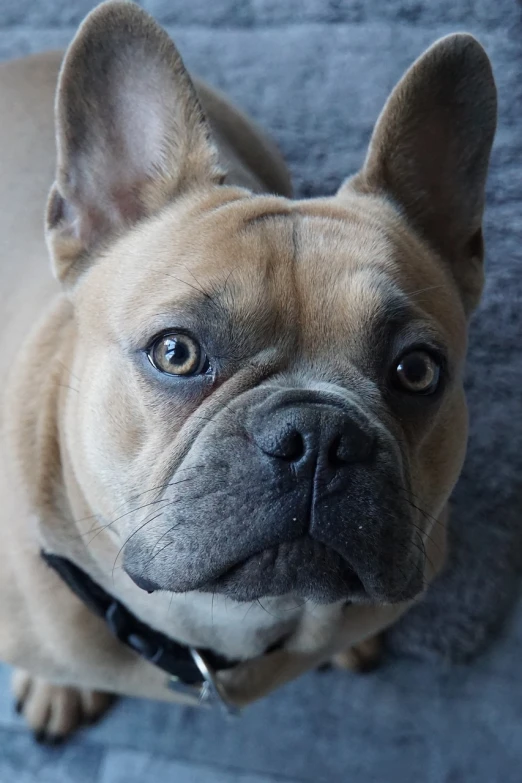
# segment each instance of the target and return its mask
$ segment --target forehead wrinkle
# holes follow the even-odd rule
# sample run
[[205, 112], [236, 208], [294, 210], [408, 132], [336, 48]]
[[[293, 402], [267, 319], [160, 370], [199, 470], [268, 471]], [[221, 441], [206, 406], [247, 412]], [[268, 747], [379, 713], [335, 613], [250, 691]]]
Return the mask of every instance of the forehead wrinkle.
[[[152, 324], [160, 324], [160, 328], [168, 327], [169, 313], [174, 317], [186, 310], [195, 312], [205, 306], [206, 316], [223, 323], [234, 321], [239, 331], [239, 339], [248, 339], [244, 330], [267, 336], [274, 318], [295, 321], [291, 313], [294, 295], [291, 290], [291, 271], [295, 255], [294, 246], [295, 227], [291, 212], [265, 212], [260, 215], [258, 206], [253, 216], [252, 204], [248, 204], [251, 219], [246, 220], [244, 212], [229, 222], [227, 230], [214, 237], [214, 244], [206, 240], [213, 232], [199, 233], [191, 244], [189, 238], [178, 245], [182, 253], [175, 254], [170, 240], [171, 226], [167, 238], [160, 247], [162, 264], [154, 271], [154, 296], [143, 297], [143, 277], [150, 278], [151, 272], [144, 272], [138, 284], [133, 285], [132, 295], [126, 301], [122, 318], [131, 324], [136, 312], [141, 312], [142, 330], [147, 328], [149, 332]], [[276, 200], [267, 200], [265, 211]], [[210, 219], [206, 214], [202, 219], [204, 224]], [[281, 310], [281, 316], [275, 315], [274, 310]], [[151, 291], [152, 282], [147, 280]]]
[[368, 231], [362, 222], [356, 221], [331, 219], [330, 215], [309, 215], [301, 213], [295, 242], [298, 258], [296, 274], [305, 325], [311, 325], [325, 336], [331, 335], [332, 329], [339, 328], [344, 332], [357, 330], [361, 322], [370, 320], [373, 313], [381, 312], [385, 292], [400, 292], [387, 272], [391, 254], [389, 245], [383, 232]]
[[408, 335], [411, 341], [427, 339], [441, 345], [447, 345], [447, 337], [444, 331], [430, 316], [417, 306], [395, 282], [382, 273], [376, 276], [368, 276], [371, 281], [370, 285], [365, 285], [362, 275], [359, 275], [357, 285], [361, 286], [358, 299], [361, 307], [352, 311], [348, 323], [349, 333], [360, 346], [372, 346], [376, 351], [381, 350], [398, 334]]
[[399, 310], [403, 311], [407, 303], [405, 295], [395, 282], [381, 268], [371, 265], [366, 265], [354, 269], [348, 276], [346, 282], [347, 293], [350, 303], [354, 306], [360, 316], [369, 320], [384, 312], [395, 313]]
[[339, 297], [336, 304], [338, 315], [335, 325], [335, 331], [342, 335], [346, 343], [347, 352], [353, 350], [357, 354], [365, 354], [373, 345], [375, 350], [379, 348], [391, 326], [397, 319], [400, 314], [404, 315], [404, 299], [394, 283], [380, 270], [370, 267], [356, 268], [347, 276], [345, 285], [339, 289]]
[[228, 198], [221, 204], [200, 205], [199, 218], [205, 222], [208, 218], [214, 223], [216, 216], [219, 220], [224, 219], [229, 220], [229, 227], [234, 225], [234, 230], [240, 231], [243, 227], [267, 220], [271, 217], [285, 217], [293, 213], [293, 203], [283, 197], [274, 195], [254, 195], [248, 191], [239, 191], [233, 196]]
[[354, 345], [369, 342], [372, 335], [377, 336], [381, 329], [410, 320], [412, 315], [407, 299], [395, 282], [380, 268], [369, 266], [348, 268], [341, 277], [323, 289], [310, 287], [300, 296], [304, 298], [302, 305], [303, 310], [302, 323], [309, 345], [330, 344], [345, 342], [348, 352], [350, 342]]
[[359, 340], [370, 334], [376, 345], [380, 345], [392, 335], [404, 330], [408, 325], [412, 326], [412, 340], [417, 333], [443, 344], [447, 344], [447, 337], [443, 329], [404, 292], [395, 281], [381, 271], [366, 276], [360, 273], [355, 276], [359, 290], [354, 297], [350, 297], [349, 302], [358, 302], [358, 306], [352, 310], [346, 323], [350, 333]]
[[268, 212], [263, 212], [259, 214], [250, 215], [244, 218], [243, 222], [243, 226], [246, 227], [269, 221], [273, 218], [275, 220], [279, 218], [293, 220], [292, 212], [288, 210], [275, 210]]

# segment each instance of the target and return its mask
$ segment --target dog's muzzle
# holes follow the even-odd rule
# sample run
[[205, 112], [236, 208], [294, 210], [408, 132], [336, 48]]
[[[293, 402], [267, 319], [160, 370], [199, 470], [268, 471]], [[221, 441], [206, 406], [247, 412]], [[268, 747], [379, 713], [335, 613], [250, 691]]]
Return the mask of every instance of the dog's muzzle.
[[299, 389], [257, 389], [243, 395], [203, 429], [181, 466], [184, 478], [181, 488], [174, 479], [164, 498], [165, 510], [153, 527], [133, 535], [125, 551], [125, 569], [138, 585], [145, 579], [159, 589], [180, 592], [195, 590], [224, 593], [240, 601], [290, 594], [324, 603], [348, 600], [402, 601], [422, 590], [422, 567], [419, 547], [414, 544], [411, 508], [405, 500], [400, 452], [388, 431], [358, 405], [338, 394]]

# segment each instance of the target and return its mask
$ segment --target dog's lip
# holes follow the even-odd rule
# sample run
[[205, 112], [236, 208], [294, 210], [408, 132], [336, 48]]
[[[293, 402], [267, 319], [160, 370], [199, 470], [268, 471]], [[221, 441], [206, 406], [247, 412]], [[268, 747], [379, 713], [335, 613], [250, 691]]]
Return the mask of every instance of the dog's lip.
[[[308, 536], [300, 536], [259, 550], [239, 560], [225, 566], [218, 572], [210, 577], [208, 576], [192, 589], [204, 592], [210, 591], [214, 592], [216, 588], [225, 587], [236, 578], [241, 579], [243, 571], [250, 566], [255, 567], [258, 560], [259, 570], [263, 569], [260, 560], [265, 559], [276, 558], [283, 547], [298, 547], [302, 544], [311, 544], [322, 549], [328, 557], [343, 573], [345, 580], [350, 579], [349, 594], [363, 596], [367, 592], [361, 579], [350, 565], [334, 548], [319, 542], [315, 541]], [[278, 595], [282, 592], [278, 590], [272, 592], [270, 590], [262, 595]]]

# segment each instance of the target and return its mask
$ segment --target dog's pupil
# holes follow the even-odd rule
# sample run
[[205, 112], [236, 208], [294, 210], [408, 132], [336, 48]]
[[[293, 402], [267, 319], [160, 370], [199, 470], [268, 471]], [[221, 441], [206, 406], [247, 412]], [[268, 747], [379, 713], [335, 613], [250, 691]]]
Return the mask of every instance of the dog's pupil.
[[186, 363], [190, 356], [189, 346], [184, 342], [177, 339], [168, 338], [165, 342], [165, 357], [168, 362], [173, 365], [182, 365]]
[[403, 371], [408, 381], [413, 384], [418, 384], [425, 380], [428, 369], [426, 361], [421, 355], [413, 355], [407, 358], [403, 363]]

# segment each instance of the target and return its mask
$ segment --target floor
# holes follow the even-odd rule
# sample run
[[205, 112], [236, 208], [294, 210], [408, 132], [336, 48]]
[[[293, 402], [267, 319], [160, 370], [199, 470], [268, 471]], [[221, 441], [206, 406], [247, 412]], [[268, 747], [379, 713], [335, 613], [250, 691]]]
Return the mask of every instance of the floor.
[[176, 783], [253, 783], [343, 781], [356, 780], [372, 783], [520, 783], [522, 763], [522, 691], [520, 673], [522, 654], [522, 610], [520, 606], [503, 638], [471, 667], [391, 659], [376, 673], [360, 676], [339, 672], [313, 673], [245, 711], [241, 717], [227, 720], [220, 714], [138, 700], [121, 700], [102, 724], [87, 730], [63, 747], [48, 749], [36, 745], [12, 707], [8, 691], [8, 669], [0, 667], [0, 783], [154, 783], [172, 781]]

